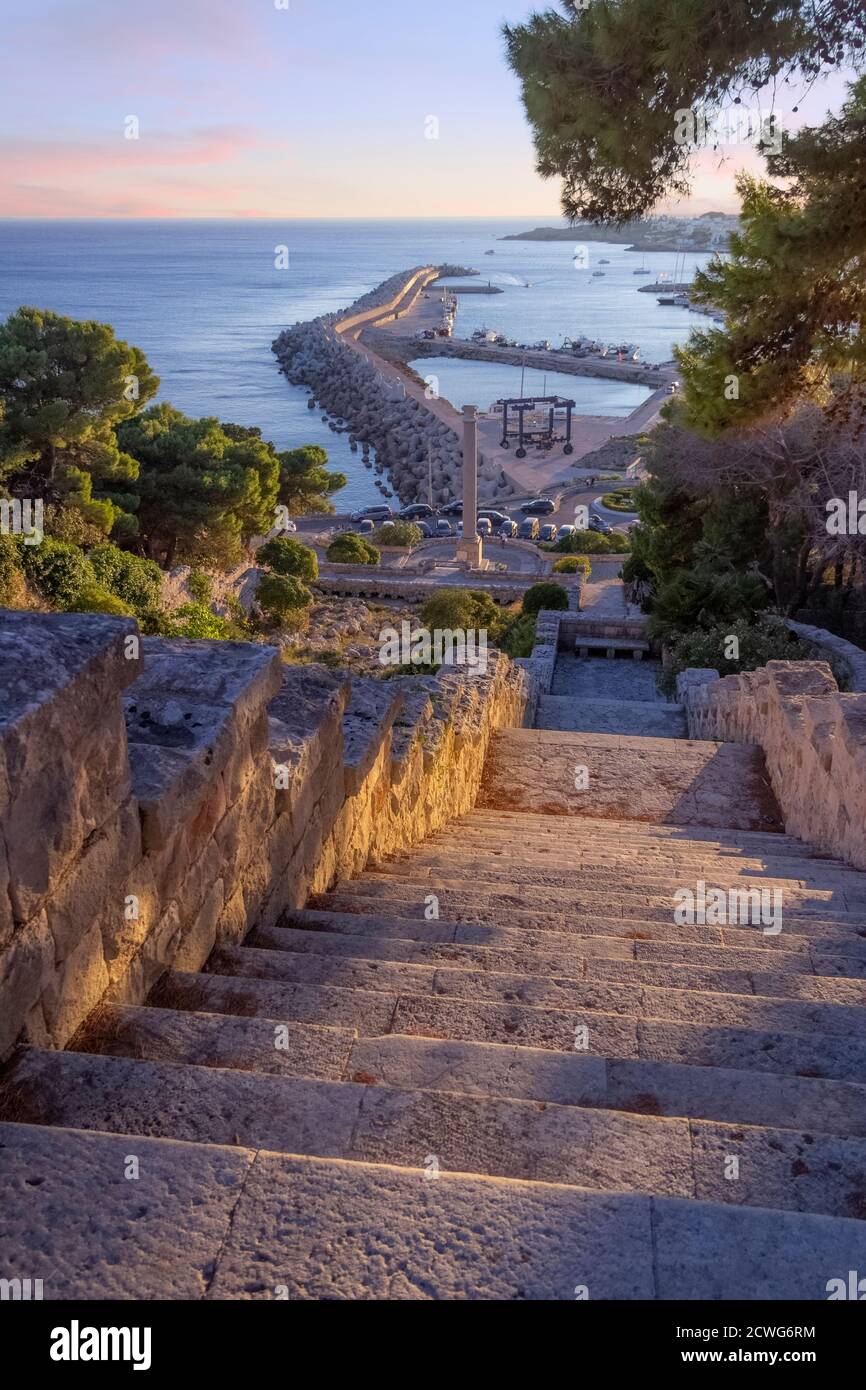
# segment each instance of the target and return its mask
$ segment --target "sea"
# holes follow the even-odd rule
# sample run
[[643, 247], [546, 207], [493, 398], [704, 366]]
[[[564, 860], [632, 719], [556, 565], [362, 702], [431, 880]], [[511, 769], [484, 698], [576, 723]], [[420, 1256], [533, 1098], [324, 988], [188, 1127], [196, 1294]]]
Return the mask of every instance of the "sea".
[[[547, 339], [555, 346], [582, 335], [612, 343], [635, 342], [647, 362], [665, 361], [693, 328], [706, 328], [709, 320], [688, 310], [658, 304], [655, 294], [637, 292], [663, 275], [688, 280], [706, 256], [655, 252], [644, 257], [621, 244], [582, 242], [580, 254], [570, 242], [502, 241], [502, 237], [556, 220], [532, 217], [520, 219], [349, 221], [0, 221], [0, 317], [26, 305], [112, 324], [118, 336], [142, 349], [161, 382], [159, 397], [190, 415], [212, 415], [241, 425], [256, 425], [280, 450], [313, 442], [326, 448], [331, 466], [347, 474], [347, 486], [334, 498], [340, 511], [378, 499], [371, 475], [344, 439], [306, 407], [307, 391], [289, 385], [278, 372], [270, 344], [285, 326], [342, 309], [392, 275], [417, 264], [448, 263], [476, 269], [503, 294], [461, 296], [456, 332], [465, 337], [482, 326], [526, 343]], [[521, 390], [520, 368], [509, 365], [442, 359], [439, 390], [457, 406], [470, 399], [481, 405]], [[646, 393], [630, 384], [568, 378], [580, 413], [625, 415]], [[526, 371], [524, 390], [541, 391], [543, 374]], [[561, 378], [548, 377], [548, 392], [563, 390]], [[653, 273], [640, 278], [632, 272], [643, 264]]]

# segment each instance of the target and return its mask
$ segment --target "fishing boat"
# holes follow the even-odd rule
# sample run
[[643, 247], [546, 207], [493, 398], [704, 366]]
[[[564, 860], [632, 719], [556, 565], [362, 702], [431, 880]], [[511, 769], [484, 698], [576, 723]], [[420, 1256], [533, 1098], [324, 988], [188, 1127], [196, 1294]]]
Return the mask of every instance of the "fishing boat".
[[602, 258], [598, 261], [600, 265], [609, 265], [611, 262], [607, 258]]
[[605, 272], [601, 271], [597, 271], [592, 273], [592, 278], [604, 278]]

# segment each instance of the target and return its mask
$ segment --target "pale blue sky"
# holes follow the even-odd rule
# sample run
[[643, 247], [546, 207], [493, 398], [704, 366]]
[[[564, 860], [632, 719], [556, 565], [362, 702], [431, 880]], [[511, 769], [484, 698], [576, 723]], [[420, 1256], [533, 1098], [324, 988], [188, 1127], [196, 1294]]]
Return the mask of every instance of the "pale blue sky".
[[[516, 80], [505, 66], [500, 27], [541, 7], [522, 0], [288, 0], [288, 9], [273, 0], [148, 0], [142, 6], [117, 0], [0, 0], [2, 167], [0, 216], [200, 216], [357, 217], [518, 216], [556, 218], [559, 184], [538, 179]], [[696, 185], [695, 210], [733, 209], [732, 172], [750, 156], [738, 148], [722, 170], [703, 157]], [[839, 84], [814, 91], [801, 112], [814, 118], [838, 99]], [[125, 139], [125, 120], [132, 115], [139, 121], [139, 139]], [[424, 138], [431, 115], [439, 121], [439, 139]]]

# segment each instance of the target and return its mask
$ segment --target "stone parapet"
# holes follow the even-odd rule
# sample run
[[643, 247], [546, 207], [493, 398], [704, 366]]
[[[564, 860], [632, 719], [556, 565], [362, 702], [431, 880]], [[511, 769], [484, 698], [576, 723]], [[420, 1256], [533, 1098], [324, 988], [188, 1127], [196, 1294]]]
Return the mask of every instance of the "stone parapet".
[[783, 815], [787, 832], [860, 868], [866, 868], [866, 694], [840, 692], [829, 666], [824, 662], [772, 662], [757, 671], [722, 678], [713, 670], [687, 670], [677, 678], [677, 698], [686, 709], [690, 738], [759, 744], [763, 749], [772, 786]]
[[165, 969], [199, 970], [215, 946], [237, 945], [255, 925], [275, 923], [281, 913], [382, 855], [407, 847], [474, 805], [489, 737], [497, 727], [521, 723], [533, 689], [527, 671], [494, 653], [483, 676], [451, 670], [436, 677], [351, 681], [347, 673], [281, 664], [276, 648], [254, 644], [141, 639], [131, 621], [93, 615], [47, 615], [0, 611], [0, 1059], [19, 1041], [62, 1047], [98, 1002], [141, 1003]]

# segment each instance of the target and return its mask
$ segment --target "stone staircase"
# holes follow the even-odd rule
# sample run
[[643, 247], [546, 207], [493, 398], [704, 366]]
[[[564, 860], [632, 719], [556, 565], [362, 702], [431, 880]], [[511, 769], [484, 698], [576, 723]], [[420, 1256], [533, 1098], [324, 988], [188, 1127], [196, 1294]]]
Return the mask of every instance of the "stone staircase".
[[[1, 1096], [0, 1182], [13, 1199], [4, 1246], [19, 1253], [22, 1272], [49, 1279], [53, 1298], [824, 1299], [827, 1280], [866, 1265], [866, 877], [783, 834], [759, 750], [746, 746], [515, 729], [495, 736], [478, 808], [409, 852], [390, 858], [211, 958], [203, 972], [169, 972], [143, 1007], [102, 1006], [64, 1052], [29, 1048], [16, 1055]], [[701, 882], [721, 888], [781, 890], [785, 914], [779, 936], [749, 925], [675, 924], [673, 892]], [[574, 767], [588, 768], [590, 790], [575, 789]]]

